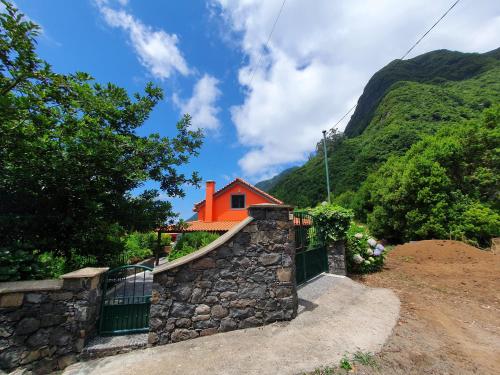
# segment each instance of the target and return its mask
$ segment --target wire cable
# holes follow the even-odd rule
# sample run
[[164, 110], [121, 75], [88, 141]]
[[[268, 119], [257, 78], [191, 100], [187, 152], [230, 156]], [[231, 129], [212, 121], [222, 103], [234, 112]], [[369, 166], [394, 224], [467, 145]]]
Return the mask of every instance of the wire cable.
[[[265, 48], [267, 51], [270, 40], [275, 29], [277, 23], [282, 13], [284, 7], [287, 0], [283, 0], [279, 11], [273, 25], [270, 33], [265, 44]], [[250, 80], [248, 86], [250, 86], [253, 81], [254, 76], [257, 69], [261, 64], [262, 58], [262, 53], [259, 57], [259, 59], [258, 63], [256, 66], [252, 71], [251, 79]]]
[[[430, 33], [441, 21], [461, 0], [456, 0], [440, 18], [421, 36], [407, 51], [401, 58], [400, 60], [404, 60], [413, 49]], [[357, 104], [356, 104], [346, 112], [339, 121], [337, 121], [333, 127], [334, 128], [348, 115], [357, 107]]]

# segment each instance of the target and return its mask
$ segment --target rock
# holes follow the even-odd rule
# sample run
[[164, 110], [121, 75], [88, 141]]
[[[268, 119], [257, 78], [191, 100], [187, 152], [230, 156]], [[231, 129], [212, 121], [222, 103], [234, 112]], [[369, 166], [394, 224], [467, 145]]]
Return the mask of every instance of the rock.
[[0, 337], [6, 338], [7, 337], [11, 336], [12, 332], [12, 330], [10, 328], [2, 326], [0, 326]]
[[0, 353], [0, 369], [8, 369], [6, 370], [12, 369], [18, 366], [22, 355], [23, 351], [21, 348], [17, 347], [12, 347], [10, 348], [5, 350], [1, 352]]
[[50, 335], [48, 330], [40, 329], [35, 333], [28, 338], [27, 343], [27, 344], [33, 348], [39, 348], [48, 345]]
[[234, 330], [237, 328], [237, 323], [233, 320], [230, 318], [225, 318], [221, 320], [220, 324], [220, 328], [219, 328], [221, 332], [225, 332], [229, 331]]
[[241, 299], [258, 299], [265, 298], [266, 291], [266, 287], [264, 285], [254, 284], [247, 284], [248, 286], [244, 288], [239, 291], [238, 296]]
[[223, 299], [231, 300], [235, 298], [238, 294], [238, 293], [231, 291], [228, 291], [220, 293], [220, 298]]
[[174, 302], [171, 309], [171, 316], [176, 317], [186, 317], [188, 318], [194, 315], [195, 306], [193, 305], [188, 304], [184, 303]]
[[232, 291], [236, 291], [238, 287], [235, 281], [231, 280], [220, 280], [215, 283], [214, 288], [217, 291], [221, 292]]
[[0, 306], [1, 308], [14, 307], [18, 307], [22, 305], [24, 297], [24, 293], [8, 293], [10, 294], [5, 294], [0, 296]]
[[40, 358], [40, 350], [33, 350], [35, 351], [27, 352], [23, 357], [21, 361], [20, 362], [21, 365], [24, 365], [32, 362]]
[[263, 324], [262, 320], [259, 319], [255, 317], [250, 317], [244, 320], [239, 324], [239, 328], [243, 328], [242, 329], [260, 326]]
[[214, 259], [207, 257], [205, 257], [193, 263], [192, 268], [197, 270], [201, 270], [214, 268], [216, 267], [216, 263]]
[[195, 313], [199, 315], [201, 315], [208, 314], [210, 311], [210, 307], [208, 305], [202, 304], [203, 305], [198, 305], [195, 310]]
[[288, 297], [292, 295], [292, 288], [290, 287], [279, 287], [281, 288], [276, 288], [274, 291], [275, 295], [277, 298], [281, 298]]
[[53, 300], [57, 301], [68, 300], [74, 297], [72, 292], [63, 292], [61, 293], [55, 293], [50, 295], [50, 298]]
[[72, 354], [68, 355], [66, 355], [58, 359], [58, 365], [59, 369], [63, 369], [68, 366], [69, 366], [77, 361], [76, 356]]
[[204, 292], [203, 290], [199, 288], [195, 288], [192, 293], [191, 298], [191, 302], [193, 303], [197, 303], [202, 302], [203, 298]]
[[193, 317], [192, 316], [192, 320], [193, 322], [200, 321], [208, 320], [210, 319], [210, 315], [197, 315]]
[[292, 270], [289, 268], [282, 268], [277, 270], [277, 277], [280, 282], [291, 282], [292, 280]]
[[218, 329], [216, 328], [208, 328], [200, 331], [200, 336], [208, 336], [214, 334], [218, 332]]
[[[209, 304], [215, 304], [219, 302], [219, 299], [215, 296], [208, 296], [206, 297], [204, 302], [208, 303]], [[232, 293], [234, 292], [229, 292]]]
[[244, 309], [231, 309], [230, 311], [231, 313], [231, 317], [239, 319], [244, 319], [249, 317], [253, 315], [254, 310], [251, 308], [246, 308]]
[[65, 328], [62, 327], [58, 327], [52, 331], [49, 342], [53, 345], [62, 346], [68, 345], [70, 344], [72, 340], [72, 336], [71, 335]]
[[211, 312], [212, 317], [219, 319], [226, 317], [228, 314], [228, 310], [222, 306], [220, 305], [216, 305], [212, 307]]
[[42, 302], [42, 299], [45, 299], [45, 296], [41, 294], [35, 293], [29, 293], [25, 295], [25, 301], [29, 303], [38, 304]]
[[148, 339], [148, 343], [152, 345], [156, 344], [157, 343], [159, 339], [157, 334], [153, 332], [149, 332]]
[[156, 331], [163, 325], [163, 320], [159, 318], [155, 317], [154, 318], [150, 318], [149, 324], [151, 330]]
[[260, 256], [259, 258], [259, 262], [266, 266], [273, 265], [279, 263], [281, 260], [281, 254], [276, 254], [272, 253], [270, 254], [265, 254]]
[[172, 293], [175, 299], [179, 301], [187, 301], [191, 295], [192, 293], [192, 288], [188, 285], [179, 285], [173, 289]]
[[173, 342], [177, 342], [186, 340], [194, 338], [198, 336], [197, 332], [193, 330], [183, 329], [178, 329], [174, 330], [171, 336], [172, 343]]
[[44, 315], [41, 319], [41, 327], [46, 327], [58, 325], [64, 322], [66, 318], [63, 315], [59, 314], [58, 315], [52, 314], [47, 314], [49, 315]]
[[177, 319], [175, 323], [176, 326], [182, 328], [186, 328], [190, 327], [191, 323], [191, 320], [187, 318], [179, 318], [181, 319]]
[[238, 299], [240, 300], [231, 301], [229, 305], [231, 307], [241, 308], [248, 307], [253, 307], [256, 305], [257, 301], [253, 299]]
[[23, 335], [30, 334], [36, 331], [40, 326], [40, 321], [34, 318], [29, 317], [31, 318], [25, 318], [21, 320], [18, 324], [16, 328], [16, 334], [19, 335]]
[[81, 322], [84, 322], [88, 320], [89, 314], [89, 307], [77, 305], [76, 312], [76, 319]]

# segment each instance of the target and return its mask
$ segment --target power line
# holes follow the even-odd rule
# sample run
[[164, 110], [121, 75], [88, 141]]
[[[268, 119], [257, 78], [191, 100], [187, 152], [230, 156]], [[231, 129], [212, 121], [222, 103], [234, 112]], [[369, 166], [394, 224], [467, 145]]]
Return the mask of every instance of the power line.
[[[404, 60], [413, 49], [430, 33], [439, 23], [461, 0], [456, 0], [439, 19], [421, 36], [401, 58], [400, 60]], [[333, 127], [334, 128], [348, 115], [356, 108], [357, 104], [356, 104], [346, 112], [339, 121], [337, 121]]]
[[[273, 25], [270, 33], [265, 44], [265, 49], [267, 50], [268, 49], [268, 45], [275, 29], [277, 23], [282, 13], [284, 7], [287, 0], [283, 0], [279, 11]], [[248, 86], [251, 86], [255, 73], [256, 69], [260, 66], [262, 59], [262, 53], [259, 58], [258, 64], [256, 66], [252, 71], [252, 75]]]

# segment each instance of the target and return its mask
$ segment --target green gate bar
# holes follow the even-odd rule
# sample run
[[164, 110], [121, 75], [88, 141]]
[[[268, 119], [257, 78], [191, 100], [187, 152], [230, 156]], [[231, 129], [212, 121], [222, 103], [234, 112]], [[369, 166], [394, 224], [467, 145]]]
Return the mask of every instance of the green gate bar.
[[[145, 332], [149, 331], [149, 314], [151, 302], [151, 297], [150, 290], [146, 291], [146, 273], [152, 271], [152, 269], [144, 266], [133, 265], [119, 267], [107, 272], [104, 283], [99, 326], [99, 334], [104, 335], [114, 335]], [[142, 287], [137, 285], [138, 278], [142, 283]]]

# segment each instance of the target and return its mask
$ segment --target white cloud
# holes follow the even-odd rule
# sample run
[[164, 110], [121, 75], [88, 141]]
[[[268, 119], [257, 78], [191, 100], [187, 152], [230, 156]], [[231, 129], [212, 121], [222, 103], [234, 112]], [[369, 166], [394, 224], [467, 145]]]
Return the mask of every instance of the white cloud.
[[[125, 30], [128, 34], [131, 43], [142, 65], [147, 68], [154, 77], [161, 79], [165, 79], [171, 76], [175, 70], [184, 76], [190, 73], [188, 66], [178, 47], [178, 37], [174, 34], [169, 34], [163, 30], [155, 30], [151, 27], [144, 24], [126, 11], [122, 9], [118, 10], [111, 8], [107, 0], [94, 0], [98, 8], [104, 19], [109, 26]], [[122, 5], [128, 2], [119, 0]]]
[[220, 97], [221, 93], [217, 86], [219, 82], [215, 77], [205, 74], [194, 86], [191, 98], [187, 100], [182, 100], [174, 93], [173, 100], [182, 113], [189, 113], [192, 117], [192, 128], [216, 131], [220, 128], [220, 123], [217, 117], [220, 108], [216, 106], [216, 100]]
[[[236, 36], [241, 36], [240, 45], [249, 62], [239, 70], [239, 81], [245, 91], [245, 98], [242, 104], [232, 108], [232, 118], [237, 130], [239, 141], [250, 149], [238, 163], [247, 176], [263, 176], [285, 164], [303, 161], [314, 148], [321, 135], [321, 130], [330, 128], [357, 100], [369, 78], [378, 70], [392, 60], [401, 56], [435, 21], [451, 5], [450, 0], [413, 0], [409, 1], [389, 0], [372, 1], [368, 0], [342, 1], [321, 0], [313, 1], [288, 1], [279, 20], [267, 50], [264, 46], [282, 1], [250, 0], [213, 0], [219, 8], [220, 13]], [[493, 1], [464, 2], [458, 4], [412, 53], [410, 57], [432, 50], [443, 48], [468, 52], [484, 52], [498, 47], [500, 31], [500, 3]], [[341, 126], [342, 129], [349, 122], [347, 117]], [[255, 76], [250, 83], [250, 76], [255, 69]], [[262, 53], [262, 64], [257, 66]]]

